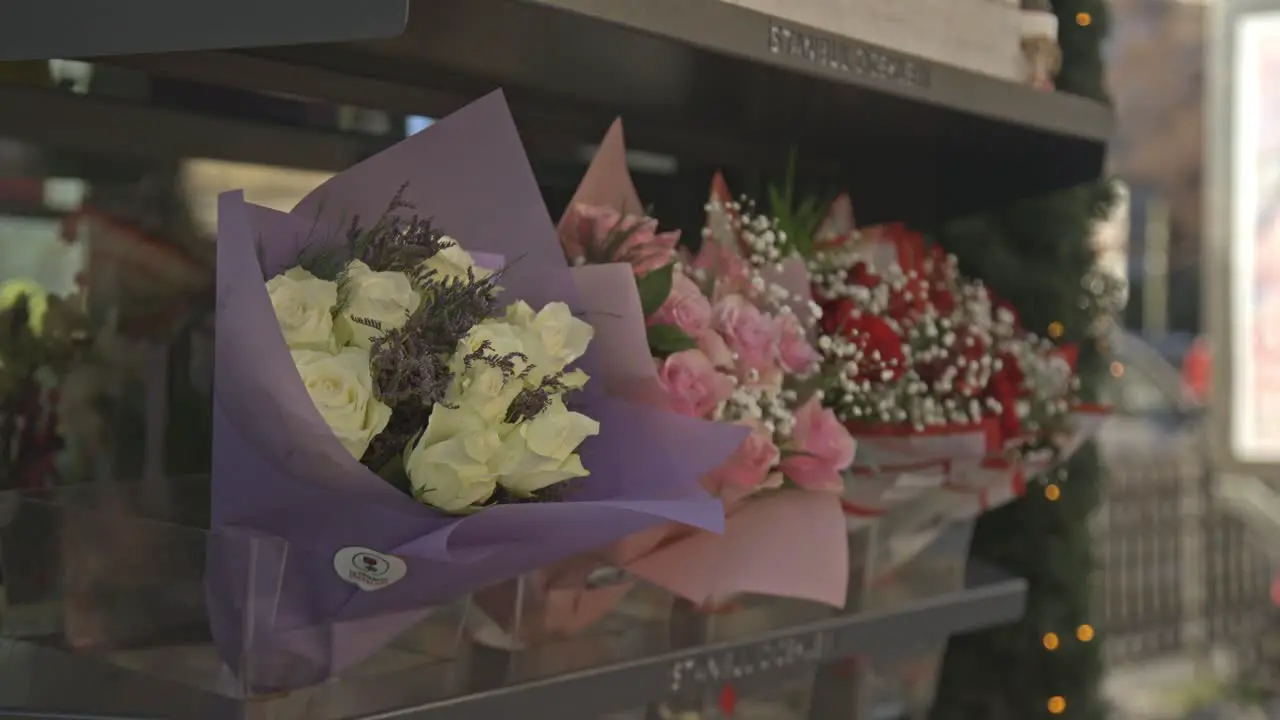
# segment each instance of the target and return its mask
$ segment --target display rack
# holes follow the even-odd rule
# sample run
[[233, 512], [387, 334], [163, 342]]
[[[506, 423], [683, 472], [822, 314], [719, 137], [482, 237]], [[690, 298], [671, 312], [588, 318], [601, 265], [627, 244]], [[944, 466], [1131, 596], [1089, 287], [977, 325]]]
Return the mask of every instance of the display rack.
[[[617, 655], [611, 663], [542, 677], [528, 677], [501, 688], [467, 692], [465, 677], [434, 682], [429, 665], [372, 679], [344, 680], [323, 687], [323, 700], [312, 701], [307, 719], [396, 717], [400, 720], [489, 720], [493, 718], [544, 717], [555, 707], [555, 718], [585, 719], [644, 706], [673, 694], [703, 689], [716, 693], [727, 682], [749, 683], [756, 688], [831, 661], [942, 640], [951, 635], [1015, 621], [1024, 611], [1026, 582], [975, 562], [962, 590], [914, 599], [892, 608], [873, 612], [851, 612], [793, 625], [779, 625], [750, 638], [688, 647], [653, 647], [650, 652]], [[175, 717], [226, 720], [252, 717], [289, 698], [244, 702], [126, 671], [91, 657], [80, 657], [17, 640], [0, 645], [0, 717], [125, 718]], [[554, 645], [537, 652], [556, 652]], [[666, 636], [658, 629], [651, 637]]]
[[716, 0], [411, 0], [406, 32], [390, 39], [246, 50], [136, 55], [108, 60], [155, 74], [406, 113], [440, 116], [497, 87], [504, 89], [523, 134], [595, 142], [615, 115], [625, 116], [631, 148], [670, 153], [688, 162], [768, 175], [782, 168], [796, 146], [806, 176], [829, 187], [843, 186], [857, 199], [860, 222], [904, 220], [923, 225], [1099, 177], [1113, 117], [1103, 104], [1061, 93], [1048, 93], [844, 38]]
[[228, 0], [175, 3], [164, 0], [134, 0], [128, 3], [109, 4], [88, 0], [43, 0], [37, 3], [6, 3], [0, 6], [0, 61], [96, 56], [129, 53], [292, 44], [393, 36], [403, 31], [408, 0], [364, 0], [356, 4], [345, 0], [274, 0], [266, 3], [255, 0]]
[[[672, 155], [686, 169], [722, 168], [745, 179], [733, 187], [755, 193], [798, 152], [801, 175], [824, 189], [843, 188], [856, 200], [859, 224], [904, 220], [920, 227], [1099, 178], [1113, 116], [1104, 104], [1062, 93], [1048, 93], [823, 32], [718, 0], [306, 0], [289, 11], [253, 14], [262, 4], [235, 0], [193, 9], [186, 3], [134, 0], [129, 14], [82, 15], [60, 0], [41, 7], [63, 13], [23, 16], [33, 31], [0, 57], [79, 57], [176, 80], [437, 118], [496, 88], [503, 88], [525, 142], [542, 155], [597, 142], [615, 116], [625, 117], [629, 148]], [[527, 670], [484, 688], [467, 680], [469, 658], [443, 664], [438, 678], [424, 668], [324, 684], [301, 716], [308, 720], [522, 718], [597, 718], [700, 689], [713, 692], [728, 680], [764, 687], [816, 667], [1014, 621], [1024, 612], [1027, 583], [975, 561], [963, 589], [917, 597], [888, 608], [767, 624], [750, 636], [711, 644], [675, 644], [664, 629], [651, 627], [650, 640], [587, 666]], [[48, 89], [0, 86], [0, 135], [80, 151], [105, 151], [143, 158], [204, 157], [327, 171], [337, 171], [386, 147], [395, 138], [291, 127]], [[0, 717], [264, 719], [289, 698], [240, 700], [23, 640], [0, 641]], [[342, 7], [359, 9], [343, 28]], [[83, 36], [66, 27], [91, 26]]]
[[140, 159], [171, 161], [176, 158], [207, 158], [294, 168], [337, 172], [389, 146], [394, 140], [338, 132], [284, 126], [232, 117], [216, 117], [194, 112], [152, 106], [137, 101], [81, 95], [54, 89], [0, 85], [0, 137], [16, 138], [33, 145], [86, 153], [110, 153]]

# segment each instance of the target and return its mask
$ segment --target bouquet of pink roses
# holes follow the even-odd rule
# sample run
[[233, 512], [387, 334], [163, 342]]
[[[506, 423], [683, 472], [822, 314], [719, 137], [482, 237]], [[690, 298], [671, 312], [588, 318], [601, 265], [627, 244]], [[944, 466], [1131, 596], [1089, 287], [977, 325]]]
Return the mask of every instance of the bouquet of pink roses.
[[723, 537], [669, 526], [631, 537], [614, 549], [611, 557], [628, 572], [697, 603], [745, 592], [800, 597], [842, 607], [847, 585], [847, 545], [839, 498], [844, 486], [842, 474], [854, 461], [855, 442], [810, 383], [819, 371], [821, 356], [813, 345], [816, 316], [802, 259], [780, 254], [785, 240], [771, 218], [749, 214], [735, 219], [735, 243], [722, 242], [708, 232], [696, 257], [678, 248], [679, 232], [659, 232], [657, 220], [645, 215], [627, 170], [620, 121], [610, 129], [558, 229], [567, 255], [573, 264], [627, 263], [634, 274], [648, 327], [648, 372], [639, 367], [632, 390], [653, 403], [687, 416], [746, 426], [751, 432], [731, 459], [703, 478], [703, 486], [725, 504], [726, 530]]

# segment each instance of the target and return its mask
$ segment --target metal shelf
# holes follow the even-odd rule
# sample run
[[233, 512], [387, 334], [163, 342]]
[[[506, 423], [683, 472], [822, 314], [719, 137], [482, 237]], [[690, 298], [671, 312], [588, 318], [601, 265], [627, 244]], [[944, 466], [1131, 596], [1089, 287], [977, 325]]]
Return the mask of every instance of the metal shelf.
[[1100, 177], [1112, 116], [1104, 104], [1060, 93], [1047, 93], [830, 34], [716, 0], [411, 0], [405, 33], [390, 39], [257, 49], [114, 57], [108, 61], [164, 75], [413, 114], [442, 115], [497, 87], [504, 88], [523, 133], [595, 142], [615, 115], [624, 115], [633, 148], [674, 154], [690, 165], [741, 170], [758, 177], [783, 167], [791, 147], [798, 144], [803, 174], [826, 189], [843, 185], [853, 194], [862, 222], [903, 219], [924, 224]]
[[[795, 672], [833, 660], [876, 653], [877, 649], [927, 641], [1015, 620], [1024, 611], [1026, 582], [974, 562], [964, 590], [916, 599], [882, 611], [846, 613], [789, 624], [780, 621], [749, 636], [718, 643], [675, 647], [661, 627], [641, 628], [647, 640], [597, 666], [584, 660], [580, 669], [560, 661], [557, 674], [547, 675], [550, 663], [509, 661], [528, 668], [516, 682], [489, 689], [478, 688], [476, 677], [463, 678], [456, 662], [434, 670], [420, 666], [369, 679], [332, 682], [306, 703], [305, 719], [396, 718], [400, 720], [523, 718], [592, 718], [703, 688], [714, 691], [728, 681], [752, 686], [796, 676]], [[0, 717], [125, 718], [176, 717], [218, 720], [253, 716], [289, 699], [256, 701], [242, 704], [215, 694], [123, 670], [103, 662], [14, 641], [0, 647]]]
[[0, 85], [0, 135], [36, 145], [88, 154], [113, 155], [161, 161], [196, 157], [337, 172], [389, 146], [395, 141], [348, 133], [330, 132], [161, 108], [125, 100], [82, 95], [50, 89]]
[[37, 3], [5, 3], [0, 6], [0, 61], [94, 56], [115, 54], [326, 42], [398, 35], [404, 29], [408, 0], [363, 0], [357, 4], [344, 0], [228, 0], [176, 3], [161, 0], [134, 0], [128, 3], [109, 4], [91, 0], [43, 0]]

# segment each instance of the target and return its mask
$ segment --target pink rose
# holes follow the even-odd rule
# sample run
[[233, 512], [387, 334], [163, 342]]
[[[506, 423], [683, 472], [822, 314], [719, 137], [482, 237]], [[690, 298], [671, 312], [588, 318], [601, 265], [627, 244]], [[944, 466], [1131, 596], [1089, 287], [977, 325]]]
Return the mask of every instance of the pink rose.
[[774, 468], [780, 457], [780, 451], [773, 441], [771, 433], [751, 421], [742, 421], [738, 424], [750, 426], [752, 431], [729, 459], [705, 478], [704, 483], [710, 493], [729, 501], [734, 501], [768, 485]]
[[649, 320], [650, 324], [663, 324], [675, 326], [692, 338], [697, 338], [710, 331], [711, 321], [711, 305], [695, 282], [681, 272], [674, 272], [673, 276], [672, 289], [665, 302]]
[[747, 261], [733, 249], [711, 238], [706, 238], [692, 264], [695, 269], [703, 271], [715, 280], [713, 297], [746, 292], [750, 289], [751, 270]]
[[733, 355], [723, 338], [715, 330], [709, 329], [694, 338], [699, 348], [717, 368], [731, 370], [734, 365]]
[[848, 468], [853, 462], [856, 449], [856, 442], [832, 411], [822, 407], [819, 397], [815, 395], [795, 412], [795, 424], [792, 435], [798, 453], [782, 460], [781, 469], [791, 480], [804, 489], [827, 492], [842, 492], [844, 485], [840, 473]]
[[[569, 210], [570, 218], [567, 231], [561, 239], [567, 257], [574, 262], [600, 263], [609, 262], [625, 262], [632, 265], [637, 275], [643, 275], [673, 262], [676, 257], [676, 249], [680, 236], [679, 230], [659, 233], [657, 220], [645, 216], [623, 215], [613, 208], [581, 204], [576, 204]], [[619, 234], [627, 236], [616, 247], [612, 246]]]
[[594, 259], [600, 242], [621, 221], [621, 214], [612, 208], [582, 204], [574, 204], [567, 212], [566, 222], [562, 224], [561, 243], [567, 258], [574, 263], [584, 263]]
[[763, 312], [743, 295], [735, 294], [720, 299], [713, 309], [713, 326], [723, 337], [736, 358], [739, 374], [744, 376], [753, 370], [761, 376], [775, 376], [779, 357], [780, 328], [775, 318]]
[[807, 371], [820, 359], [820, 355], [808, 340], [804, 327], [796, 316], [790, 313], [783, 313], [777, 318], [780, 328], [779, 359], [784, 370], [791, 373], [799, 373]]
[[710, 360], [699, 350], [693, 349], [674, 353], [658, 364], [659, 381], [669, 397], [673, 411], [691, 417], [706, 418], [733, 393], [734, 385], [732, 378], [718, 371]]

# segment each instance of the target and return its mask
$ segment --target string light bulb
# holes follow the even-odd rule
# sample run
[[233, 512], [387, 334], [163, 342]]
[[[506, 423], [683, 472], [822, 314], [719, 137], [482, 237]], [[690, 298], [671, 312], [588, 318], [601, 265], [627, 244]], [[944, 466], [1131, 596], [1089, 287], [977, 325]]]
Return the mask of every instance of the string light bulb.
[[1042, 641], [1046, 650], [1053, 651], [1059, 647], [1060, 643], [1058, 636], [1054, 633], [1051, 632], [1044, 635]]
[[1062, 714], [1066, 708], [1066, 700], [1061, 696], [1052, 696], [1047, 703], [1048, 712], [1054, 715]]
[[1050, 484], [1046, 485], [1044, 492], [1046, 498], [1050, 501], [1057, 501], [1061, 495], [1061, 489], [1055, 484]]
[[1076, 631], [1076, 637], [1081, 642], [1087, 643], [1094, 639], [1095, 635], [1094, 629], [1088, 624], [1081, 624]]
[[1065, 329], [1063, 323], [1057, 321], [1053, 321], [1048, 325], [1047, 332], [1049, 337], [1053, 339], [1059, 339], [1064, 333]]
[[1091, 14], [1086, 12], [1078, 12], [1075, 17], [1077, 25], [1081, 27], [1087, 27], [1091, 25], [1092, 21]]

